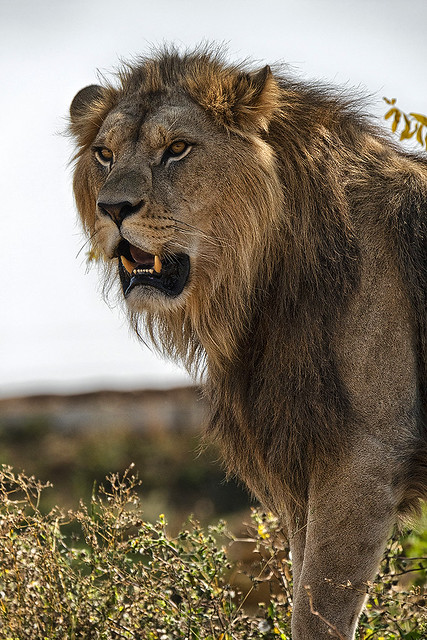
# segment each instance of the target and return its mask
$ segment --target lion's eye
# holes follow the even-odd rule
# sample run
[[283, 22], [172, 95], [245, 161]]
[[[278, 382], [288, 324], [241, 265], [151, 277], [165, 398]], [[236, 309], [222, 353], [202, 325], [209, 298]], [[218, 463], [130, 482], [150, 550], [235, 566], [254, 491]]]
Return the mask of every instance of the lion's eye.
[[191, 145], [184, 141], [179, 140], [172, 143], [166, 150], [163, 156], [162, 161], [166, 164], [171, 161], [179, 160], [188, 154], [191, 149]]
[[176, 155], [181, 155], [186, 149], [188, 145], [183, 141], [176, 141], [169, 146], [169, 150], [171, 154]]
[[112, 163], [114, 158], [113, 152], [110, 149], [102, 147], [99, 147], [95, 149], [95, 156], [98, 161], [99, 162], [104, 166], [111, 166]]

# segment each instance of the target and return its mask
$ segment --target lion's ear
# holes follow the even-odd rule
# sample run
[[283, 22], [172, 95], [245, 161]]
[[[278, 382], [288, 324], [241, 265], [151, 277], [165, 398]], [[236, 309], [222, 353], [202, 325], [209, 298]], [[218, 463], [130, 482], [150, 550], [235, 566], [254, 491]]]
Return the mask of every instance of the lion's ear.
[[225, 70], [223, 73], [215, 74], [207, 80], [210, 81], [192, 87], [192, 93], [201, 106], [210, 112], [216, 120], [229, 129], [242, 133], [254, 133], [261, 130], [267, 130], [270, 122], [275, 112], [280, 107], [280, 88], [268, 65], [259, 70], [248, 73]]
[[70, 110], [70, 132], [77, 139], [79, 146], [85, 146], [95, 135], [105, 116], [114, 104], [114, 90], [97, 85], [89, 85], [78, 92], [71, 103]]
[[104, 91], [103, 87], [96, 85], [89, 85], [78, 92], [75, 96], [70, 107], [70, 117], [73, 124], [80, 118], [86, 114], [90, 105], [98, 99], [102, 98]]
[[235, 111], [236, 119], [242, 127], [252, 124], [258, 129], [267, 130], [272, 117], [279, 106], [280, 89], [273, 75], [270, 67], [267, 65], [257, 71], [246, 74], [245, 78], [241, 79], [241, 84], [237, 93], [238, 99], [235, 106]]

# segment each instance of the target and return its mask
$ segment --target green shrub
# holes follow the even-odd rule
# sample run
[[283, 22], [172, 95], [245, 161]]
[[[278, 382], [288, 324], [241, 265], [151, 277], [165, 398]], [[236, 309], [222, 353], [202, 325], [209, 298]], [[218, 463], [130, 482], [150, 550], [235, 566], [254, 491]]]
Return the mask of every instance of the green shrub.
[[[222, 523], [205, 531], [192, 520], [175, 536], [168, 535], [164, 516], [160, 515], [154, 524], [144, 521], [137, 491], [139, 483], [130, 468], [121, 476], [114, 474], [108, 477], [106, 483], [95, 490], [89, 506], [82, 503], [77, 511], [65, 514], [57, 507], [44, 515], [39, 508], [41, 494], [47, 486], [32, 477], [14, 473], [11, 467], [3, 466], [0, 475], [0, 638], [5, 640], [96, 639], [134, 638], [144, 640], [221, 640], [290, 639], [290, 620], [292, 597], [289, 554], [274, 517], [254, 511], [251, 533], [244, 539], [253, 549], [254, 564], [249, 568], [231, 566], [224, 543], [233, 544], [233, 538]], [[419, 588], [400, 595], [396, 590], [397, 576], [402, 567], [400, 542], [393, 541], [388, 551], [380, 580], [371, 587], [367, 612], [362, 619], [360, 638], [418, 640], [426, 637], [425, 605]], [[262, 583], [268, 586], [268, 600], [249, 613], [246, 604]], [[250, 589], [243, 596], [230, 583], [238, 572], [250, 573]], [[81, 531], [79, 535], [66, 536], [70, 522]]]

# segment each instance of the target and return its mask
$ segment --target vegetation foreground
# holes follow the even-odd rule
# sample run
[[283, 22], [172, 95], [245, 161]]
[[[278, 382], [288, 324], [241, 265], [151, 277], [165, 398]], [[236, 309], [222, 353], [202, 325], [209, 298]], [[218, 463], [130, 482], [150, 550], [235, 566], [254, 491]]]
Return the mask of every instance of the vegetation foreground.
[[[10, 466], [2, 466], [0, 473], [0, 638], [5, 640], [96, 639], [135, 638], [143, 640], [213, 640], [290, 639], [290, 619], [292, 608], [291, 562], [286, 543], [273, 516], [254, 510], [248, 536], [242, 541], [253, 549], [253, 562], [250, 567], [233, 564], [229, 559], [229, 550], [236, 541], [222, 522], [205, 531], [192, 519], [176, 536], [168, 535], [165, 518], [162, 514], [154, 524], [144, 521], [138, 493], [139, 482], [130, 467], [122, 476], [113, 473], [94, 493], [88, 506], [82, 502], [78, 511], [63, 513], [57, 506], [45, 515], [39, 509], [41, 493], [49, 486], [22, 473], [16, 474]], [[413, 535], [404, 539], [395, 536], [390, 542], [376, 583], [366, 586], [369, 598], [358, 630], [360, 640], [421, 640], [427, 638], [427, 603], [424, 596], [425, 557], [407, 558], [403, 548], [416, 555], [423, 542]], [[253, 595], [267, 585], [268, 597], [255, 608], [246, 606]], [[249, 588], [243, 596], [235, 586], [242, 572], [250, 578]], [[337, 586], [347, 590], [353, 586], [347, 584]]]

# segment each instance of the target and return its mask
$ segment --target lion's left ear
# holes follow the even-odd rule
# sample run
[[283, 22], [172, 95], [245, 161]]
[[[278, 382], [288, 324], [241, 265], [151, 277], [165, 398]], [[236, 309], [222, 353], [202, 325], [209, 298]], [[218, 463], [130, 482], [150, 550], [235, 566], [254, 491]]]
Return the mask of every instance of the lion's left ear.
[[268, 65], [257, 71], [238, 76], [235, 87], [235, 95], [236, 99], [234, 105], [230, 105], [236, 122], [240, 128], [245, 129], [255, 128], [257, 130], [267, 130], [274, 113], [279, 107], [280, 101], [280, 89]]
[[209, 77], [198, 78], [190, 88], [190, 92], [199, 104], [214, 116], [217, 121], [228, 129], [240, 133], [254, 133], [261, 130], [267, 130], [274, 112], [280, 107], [280, 89], [276, 80], [273, 75], [268, 65], [257, 71], [248, 73], [226, 69]]

